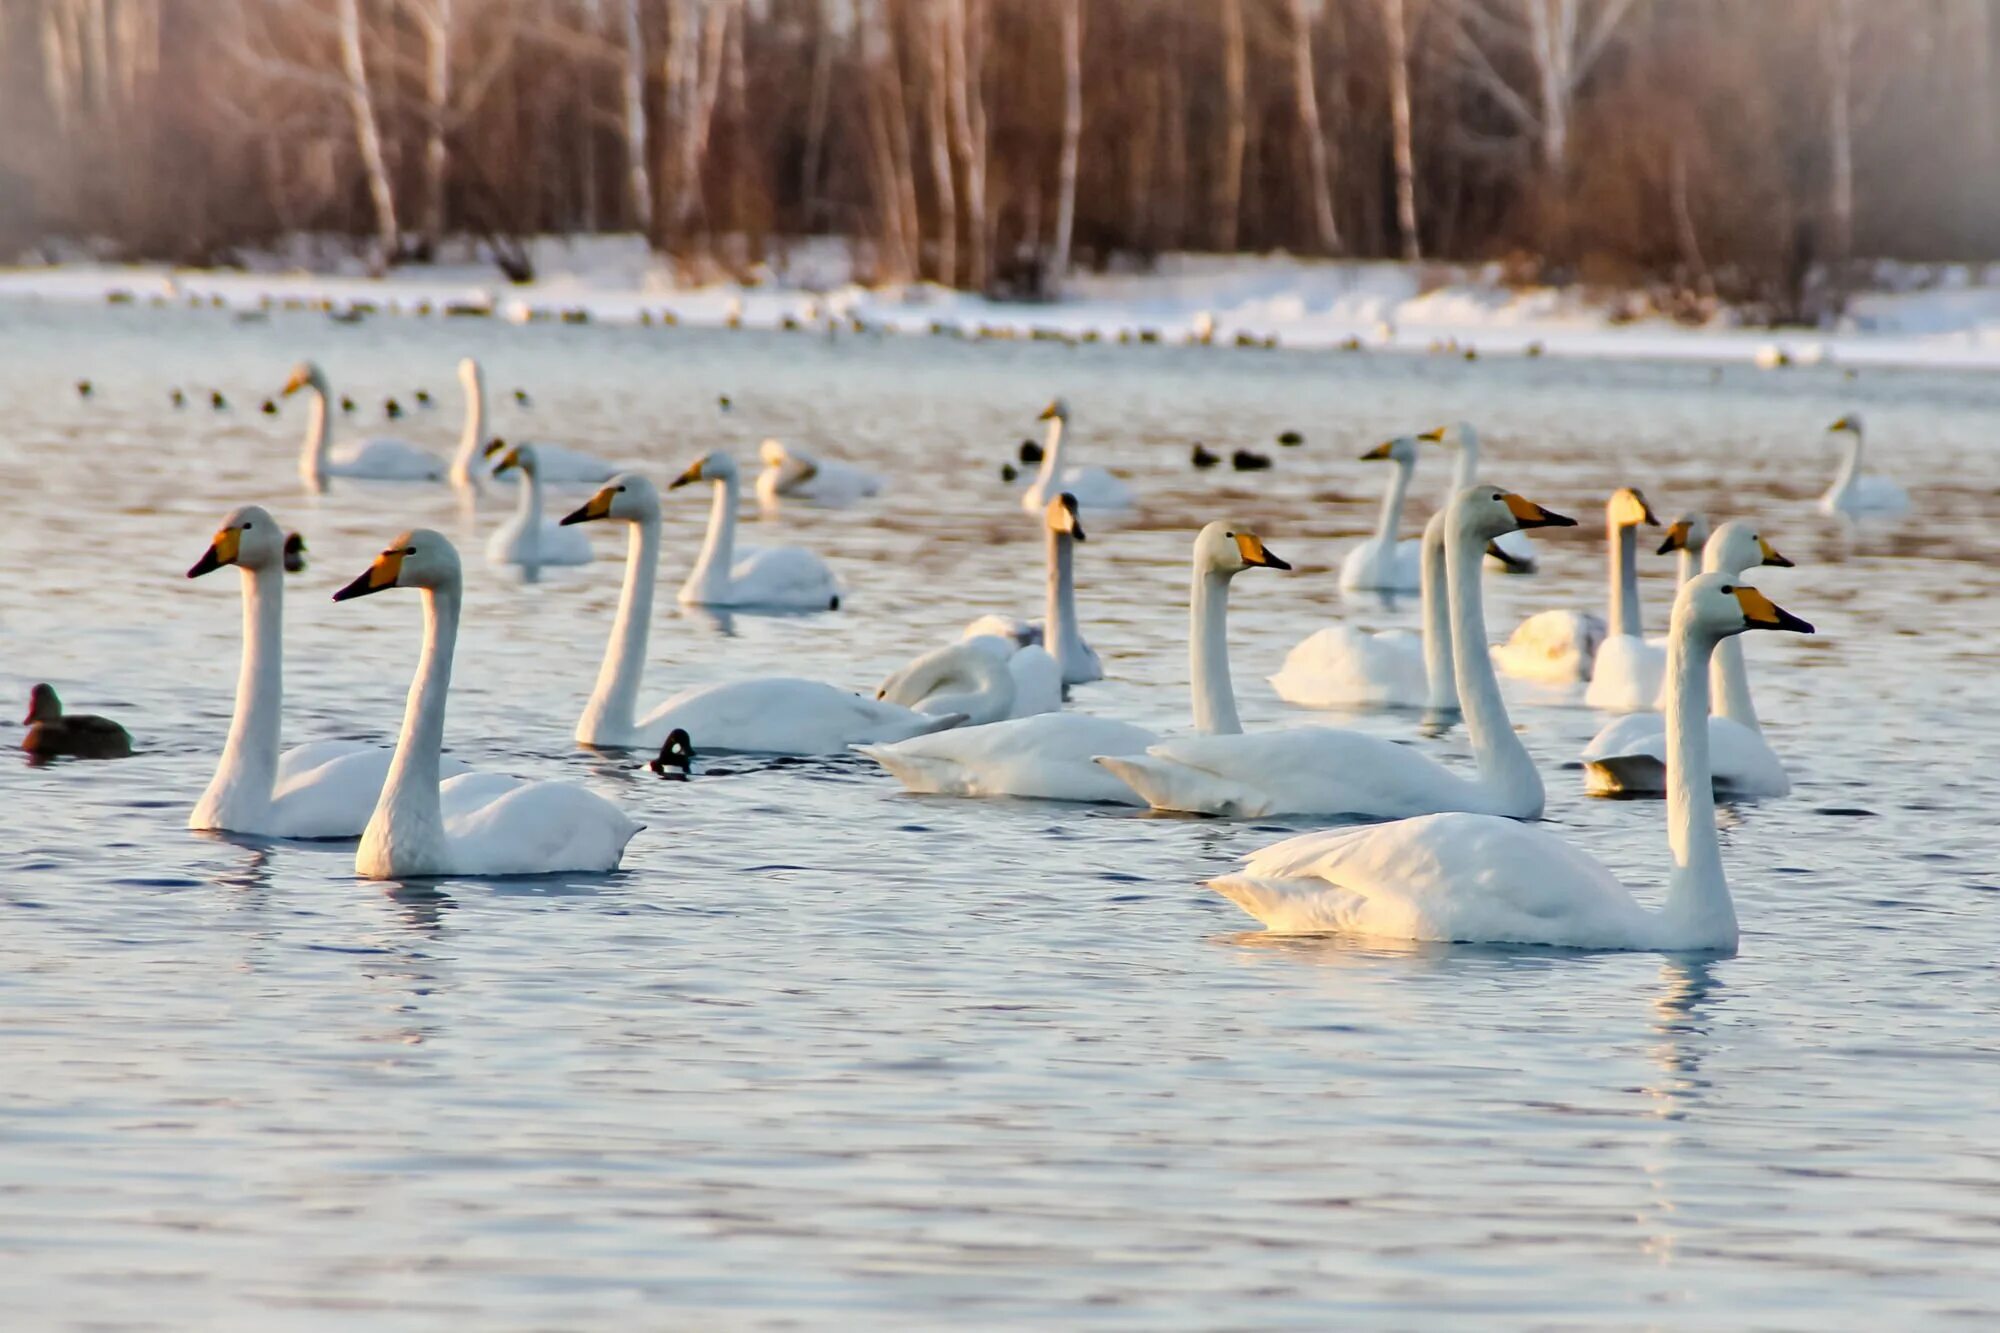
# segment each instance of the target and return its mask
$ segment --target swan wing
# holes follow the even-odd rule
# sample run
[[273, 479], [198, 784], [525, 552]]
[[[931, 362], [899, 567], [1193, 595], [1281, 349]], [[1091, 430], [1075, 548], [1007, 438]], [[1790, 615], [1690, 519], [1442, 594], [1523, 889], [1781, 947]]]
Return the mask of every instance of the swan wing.
[[[268, 828], [241, 830], [297, 839], [358, 838], [372, 816], [394, 754], [391, 749], [366, 742], [331, 740], [306, 743], [281, 753], [273, 787]], [[468, 771], [463, 763], [444, 755], [440, 762], [440, 772], [445, 778]]]
[[1605, 620], [1594, 613], [1560, 609], [1541, 612], [1522, 620], [1505, 643], [1491, 650], [1495, 667], [1511, 677], [1557, 683], [1572, 683], [1589, 679], [1606, 632]]
[[1428, 697], [1421, 636], [1402, 629], [1369, 634], [1345, 625], [1332, 625], [1316, 631], [1291, 649], [1279, 671], [1268, 679], [1281, 699], [1296, 706], [1315, 708], [1350, 707], [1422, 707]]
[[1664, 648], [1633, 635], [1610, 635], [1598, 648], [1584, 702], [1590, 707], [1615, 712], [1634, 712], [1654, 709], [1658, 702], [1665, 675], [1666, 656]]
[[828, 684], [798, 678], [768, 677], [693, 687], [674, 695], [638, 725], [641, 744], [656, 744], [675, 728], [686, 729], [697, 752], [716, 751], [797, 755], [839, 754], [856, 745], [895, 742], [962, 723], [960, 715], [933, 716], [894, 704], [864, 697]]
[[641, 827], [607, 799], [577, 784], [557, 781], [528, 782], [496, 775], [467, 773], [439, 786], [452, 874], [503, 875], [612, 870], [620, 864], [625, 847]]
[[538, 469], [544, 482], [555, 484], [601, 483], [608, 480], [621, 469], [594, 455], [559, 444], [534, 441], [533, 445]]
[[1102, 757], [1100, 761], [1130, 785], [1155, 808], [1245, 818], [1286, 814], [1400, 818], [1442, 810], [1489, 809], [1496, 803], [1481, 787], [1456, 776], [1416, 749], [1360, 733], [1332, 728], [1297, 728], [1265, 733], [1185, 737], [1152, 746], [1143, 755]]
[[731, 602], [736, 605], [821, 609], [837, 607], [841, 590], [830, 568], [821, 557], [800, 547], [789, 546], [761, 549], [740, 557], [731, 571]]
[[[1659, 714], [1633, 713], [1615, 719], [1602, 728], [1580, 755], [1586, 767], [1586, 788], [1594, 794], [1658, 795], [1665, 792], [1666, 753], [1665, 720]], [[1761, 732], [1721, 715], [1708, 718], [1711, 769], [1716, 792], [1741, 797], [1772, 798], [1789, 794], [1790, 784], [1784, 765]]]
[[1010, 715], [1015, 718], [1023, 718], [1060, 711], [1063, 703], [1063, 680], [1060, 666], [1047, 650], [1038, 645], [1029, 645], [1014, 652], [1007, 662], [1007, 668], [1014, 681], [1015, 699]]
[[856, 747], [877, 762], [912, 791], [974, 797], [1008, 796], [1082, 802], [1142, 804], [1130, 788], [1093, 758], [1103, 754], [1140, 753], [1157, 738], [1149, 731], [1126, 723], [1079, 714], [1051, 713], [942, 732], [889, 745]]
[[437, 456], [401, 440], [377, 437], [337, 447], [331, 451], [326, 467], [327, 474], [364, 479], [401, 480], [442, 480], [446, 474], [446, 464]]

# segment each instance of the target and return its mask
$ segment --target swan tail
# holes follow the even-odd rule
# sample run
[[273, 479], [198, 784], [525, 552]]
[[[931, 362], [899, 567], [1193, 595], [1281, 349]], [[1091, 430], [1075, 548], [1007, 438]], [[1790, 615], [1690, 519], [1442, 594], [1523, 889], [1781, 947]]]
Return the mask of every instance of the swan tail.
[[1236, 872], [1208, 881], [1208, 887], [1230, 900], [1272, 932], [1296, 934], [1324, 932], [1343, 928], [1345, 914], [1337, 909], [1351, 896], [1331, 889], [1323, 882], [1268, 878]]
[[850, 747], [856, 752], [876, 762], [909, 791], [930, 794], [963, 794], [963, 783], [958, 780], [958, 765], [953, 761], [908, 753], [893, 745], [864, 744]]
[[1111, 771], [1155, 810], [1239, 817], [1260, 815], [1262, 809], [1245, 809], [1242, 802], [1245, 792], [1201, 770], [1151, 755], [1093, 756], [1094, 762]]
[[926, 715], [926, 723], [912, 732], [912, 736], [927, 735], [960, 727], [969, 722], [971, 716], [962, 712], [953, 712], [935, 715]]

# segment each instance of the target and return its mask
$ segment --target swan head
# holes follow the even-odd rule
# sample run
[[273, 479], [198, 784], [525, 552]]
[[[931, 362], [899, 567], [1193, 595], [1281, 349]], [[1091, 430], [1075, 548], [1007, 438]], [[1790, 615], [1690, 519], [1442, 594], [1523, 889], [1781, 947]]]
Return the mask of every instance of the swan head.
[[1038, 416], [1038, 420], [1046, 421], [1051, 420], [1058, 421], [1066, 424], [1069, 418], [1069, 410], [1065, 399], [1059, 395], [1051, 400]]
[[382, 551], [362, 574], [333, 594], [333, 601], [343, 601], [380, 592], [395, 587], [434, 590], [459, 587], [462, 577], [460, 560], [454, 545], [442, 534], [430, 529], [416, 529], [401, 534]]
[[759, 446], [759, 459], [766, 467], [781, 468], [792, 458], [785, 444], [774, 437], [763, 439]]
[[1195, 558], [1198, 569], [1231, 576], [1253, 567], [1291, 570], [1290, 564], [1266, 549], [1261, 538], [1250, 530], [1228, 522], [1215, 521], [1201, 529], [1195, 540]]
[[1781, 554], [1746, 521], [1730, 521], [1717, 526], [1710, 535], [1704, 550], [1704, 572], [1727, 574], [1739, 578], [1745, 570], [1758, 567], [1793, 567], [1793, 562]]
[[288, 396], [302, 389], [310, 387], [324, 396], [327, 387], [325, 378], [319, 366], [313, 361], [301, 361], [293, 367], [283, 388], [281, 396]]
[[1067, 535], [1077, 542], [1082, 542], [1087, 539], [1078, 517], [1078, 504], [1074, 495], [1064, 491], [1050, 501], [1045, 509], [1046, 525], [1051, 532]]
[[481, 369], [477, 360], [467, 355], [459, 361], [457, 368], [458, 377], [462, 386], [469, 390], [477, 389], [481, 381]]
[[1615, 491], [1606, 504], [1607, 523], [1613, 530], [1644, 525], [1656, 527], [1660, 526], [1642, 493], [1638, 489], [1627, 487]]
[[238, 507], [226, 515], [204, 554], [187, 572], [187, 578], [196, 578], [230, 565], [256, 570], [284, 566], [289, 543], [285, 533], [263, 508], [253, 505]]
[[669, 489], [676, 489], [705, 480], [722, 482], [737, 479], [738, 472], [734, 459], [725, 451], [713, 451], [699, 458], [669, 484]]
[[1474, 427], [1468, 421], [1457, 421], [1419, 434], [1416, 439], [1423, 442], [1441, 444], [1452, 449], [1462, 449], [1478, 441]]
[[1553, 512], [1504, 488], [1488, 484], [1466, 487], [1455, 496], [1450, 506], [1448, 522], [1483, 543], [1512, 532], [1536, 528], [1576, 526], [1576, 520]]
[[1417, 458], [1417, 441], [1419, 437], [1401, 436], [1384, 442], [1360, 456], [1359, 461], [1379, 461], [1388, 460], [1404, 466], [1414, 466]]
[[1758, 589], [1736, 581], [1736, 576], [1717, 572], [1701, 574], [1689, 580], [1676, 595], [1672, 622], [1675, 633], [1695, 632], [1718, 640], [1753, 629], [1781, 630], [1809, 634], [1816, 632], [1811, 624], [1775, 605]]
[[1859, 413], [1848, 413], [1833, 423], [1827, 428], [1829, 433], [1847, 433], [1860, 437], [1864, 431], [1863, 419]]
[[487, 447], [489, 456], [500, 451], [500, 456], [493, 466], [492, 475], [496, 478], [517, 468], [530, 478], [539, 477], [539, 465], [538, 456], [532, 444], [522, 443], [507, 448], [501, 441], [497, 440]]
[[1700, 553], [1712, 536], [1709, 521], [1706, 515], [1696, 511], [1689, 511], [1677, 516], [1667, 527], [1665, 537], [1658, 549], [1658, 554], [1684, 550]]
[[621, 473], [611, 479], [584, 504], [561, 519], [559, 524], [566, 526], [592, 521], [611, 520], [638, 523], [658, 519], [661, 511], [658, 491], [649, 479], [639, 473]]

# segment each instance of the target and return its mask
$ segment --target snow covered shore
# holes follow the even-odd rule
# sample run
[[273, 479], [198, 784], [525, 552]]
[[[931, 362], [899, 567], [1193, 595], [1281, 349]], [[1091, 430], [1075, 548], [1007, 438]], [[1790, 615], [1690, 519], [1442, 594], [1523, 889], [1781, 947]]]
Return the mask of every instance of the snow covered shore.
[[1883, 269], [1884, 289], [1853, 297], [1839, 327], [1827, 331], [1679, 325], [1661, 318], [1621, 320], [1612, 302], [1574, 289], [1508, 287], [1490, 270], [1375, 262], [1345, 263], [1248, 256], [1167, 256], [1148, 273], [1074, 276], [1061, 302], [1005, 304], [923, 283], [872, 288], [853, 282], [844, 248], [823, 242], [799, 246], [749, 283], [684, 284], [635, 236], [535, 242], [535, 282], [516, 285], [501, 281], [489, 262], [452, 262], [400, 268], [379, 279], [334, 252], [262, 257], [241, 270], [188, 270], [82, 261], [0, 269], [0, 298], [61, 302], [204, 303], [244, 310], [301, 303], [350, 317], [480, 315], [520, 322], [545, 319], [652, 325], [810, 327], [832, 319], [896, 333], [1267, 345], [1458, 354], [1656, 358], [1748, 363], [2000, 367], [2000, 268]]

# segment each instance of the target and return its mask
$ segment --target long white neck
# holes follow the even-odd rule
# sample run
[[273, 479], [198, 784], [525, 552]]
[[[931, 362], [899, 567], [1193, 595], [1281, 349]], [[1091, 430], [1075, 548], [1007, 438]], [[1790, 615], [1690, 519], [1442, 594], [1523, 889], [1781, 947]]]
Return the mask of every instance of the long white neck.
[[1835, 497], [1844, 498], [1853, 488], [1860, 474], [1864, 445], [1863, 434], [1858, 430], [1848, 432], [1849, 439], [1844, 459], [1834, 481], [1832, 493]]
[[1494, 794], [1505, 796], [1506, 813], [1523, 818], [1540, 818], [1546, 794], [1538, 770], [1512, 726], [1492, 662], [1485, 629], [1481, 575], [1486, 539], [1455, 524], [1445, 544], [1456, 684], [1482, 785]]
[[310, 386], [307, 423], [299, 464], [301, 477], [309, 489], [317, 491], [324, 489], [326, 476], [325, 469], [329, 443], [329, 410], [326, 394], [316, 383]]
[[1683, 545], [1678, 553], [1677, 574], [1677, 586], [1684, 585], [1700, 572], [1700, 549], [1689, 545]]
[[1075, 542], [1071, 534], [1049, 528], [1047, 545], [1048, 587], [1045, 636], [1067, 680], [1085, 667], [1085, 647], [1078, 628], [1073, 576]]
[[619, 604], [596, 683], [580, 718], [574, 737], [581, 745], [621, 745], [630, 743], [636, 726], [637, 696], [643, 673], [653, 609], [661, 533], [660, 519], [656, 513], [630, 526], [625, 574]]
[[1455, 468], [1452, 496], [1469, 486], [1477, 484], [1480, 458], [1477, 436], [1469, 432], [1460, 432], [1460, 446]]
[[1413, 475], [1413, 464], [1395, 459], [1395, 471], [1380, 508], [1376, 536], [1378, 543], [1378, 559], [1385, 562], [1392, 558], [1406, 496]]
[[1239, 734], [1242, 730], [1233, 695], [1227, 647], [1227, 607], [1230, 576], [1220, 571], [1205, 568], [1197, 559], [1190, 590], [1190, 661], [1193, 719], [1196, 730], [1204, 734]]
[[1628, 525], [1612, 525], [1609, 539], [1610, 577], [1609, 621], [1611, 634], [1638, 637], [1643, 635], [1639, 598], [1636, 559], [1636, 529]]
[[1064, 441], [1064, 421], [1060, 416], [1049, 418], [1043, 458], [1037, 480], [1036, 490], [1042, 503], [1055, 497], [1051, 487], [1061, 473]]
[[273, 796], [280, 751], [282, 700], [283, 571], [281, 567], [242, 568], [243, 646], [233, 718], [215, 774], [189, 819], [191, 828], [239, 828], [257, 832], [254, 822], [266, 812]]
[[537, 471], [524, 467], [519, 469], [516, 517], [522, 537], [520, 552], [522, 565], [539, 567], [540, 559], [544, 507], [542, 485]]
[[704, 543], [696, 562], [682, 588], [682, 599], [697, 599], [726, 592], [733, 567], [734, 540], [737, 522], [738, 478], [733, 474], [726, 473], [715, 478], [710, 519]]
[[1440, 510], [1427, 522], [1422, 543], [1421, 594], [1423, 649], [1427, 689], [1427, 709], [1434, 713], [1458, 712], [1459, 702], [1453, 664], [1453, 637], [1445, 544], [1446, 510]]
[[462, 598], [458, 586], [424, 590], [425, 634], [423, 650], [408, 698], [404, 722], [381, 795], [357, 851], [357, 870], [366, 875], [386, 876], [427, 874], [444, 869], [446, 850], [439, 784], [446, 706]]
[[460, 440], [450, 468], [450, 482], [461, 488], [475, 486], [479, 476], [477, 467], [485, 429], [485, 400], [482, 371], [475, 365], [469, 372], [466, 388], [466, 411]]
[[1740, 636], [1733, 636], [1722, 641], [1715, 649], [1710, 671], [1711, 688], [1714, 696], [1713, 705], [1716, 713], [1755, 731], [1762, 731], [1752, 698]]
[[1722, 864], [1716, 829], [1709, 749], [1709, 661], [1717, 641], [1677, 623], [1670, 637], [1666, 715], [1667, 825], [1673, 868], [1661, 917], [1672, 944], [1682, 948], [1734, 948], [1740, 933]]

